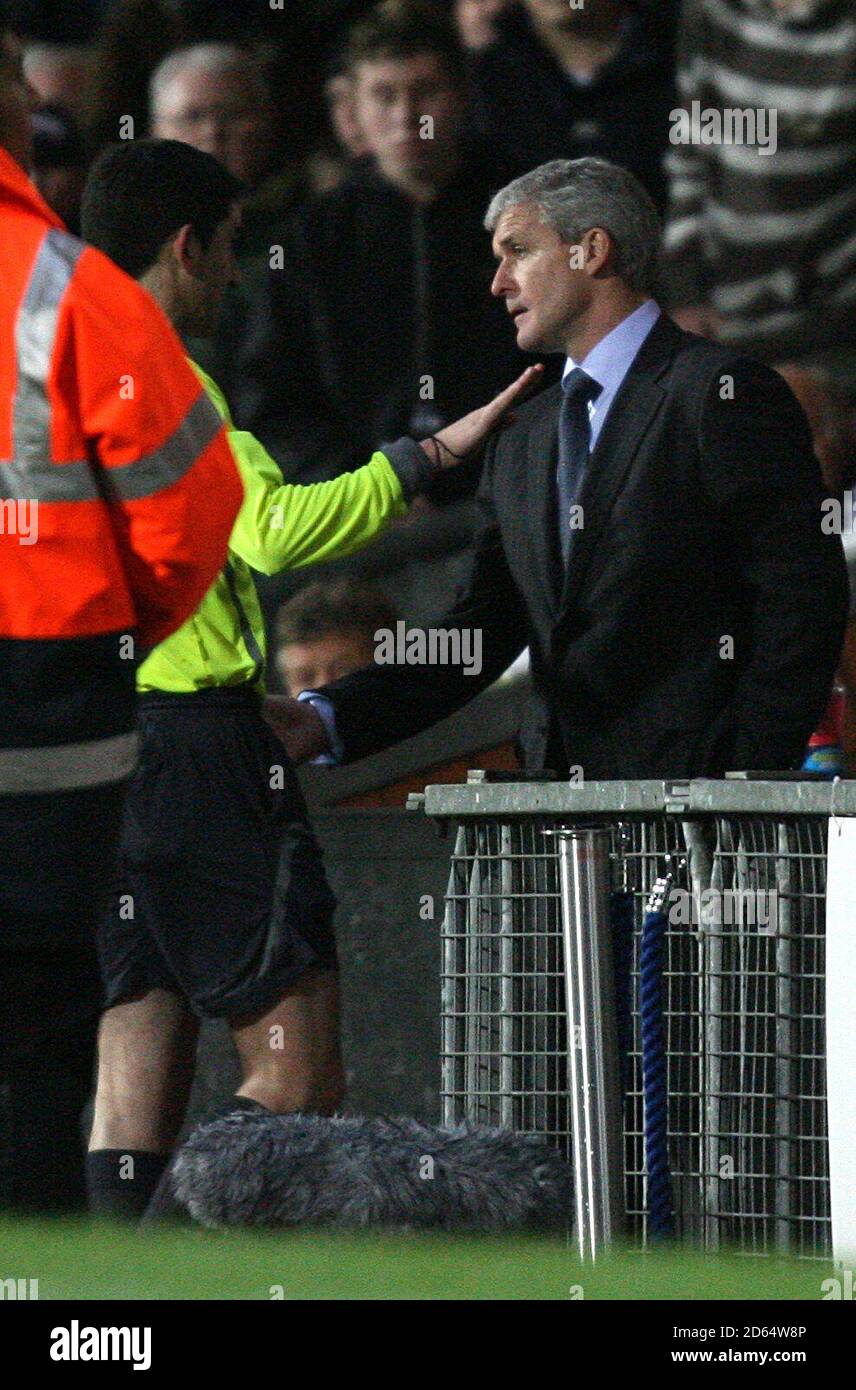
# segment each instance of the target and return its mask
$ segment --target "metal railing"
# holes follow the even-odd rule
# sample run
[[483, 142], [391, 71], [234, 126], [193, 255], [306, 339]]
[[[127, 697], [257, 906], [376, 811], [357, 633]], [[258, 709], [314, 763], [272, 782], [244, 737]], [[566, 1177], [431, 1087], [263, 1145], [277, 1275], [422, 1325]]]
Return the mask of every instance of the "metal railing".
[[[466, 785], [429, 787], [414, 803], [456, 829], [443, 927], [442, 1092], [445, 1123], [467, 1118], [547, 1135], [574, 1161], [575, 1136], [609, 1113], [609, 1096], [600, 1096], [601, 1115], [586, 1119], [569, 1060], [568, 1016], [579, 1030], [565, 965], [568, 955], [568, 884], [562, 912], [562, 876], [574, 836], [554, 832], [593, 826], [607, 842], [608, 890], [633, 906], [626, 968], [630, 1010], [619, 1094], [623, 1115], [623, 1208], [630, 1234], [641, 1245], [648, 1243], [639, 1000], [639, 941], [646, 900], [666, 863], [675, 876], [664, 940], [663, 991], [669, 1152], [677, 1236], [709, 1250], [725, 1245], [750, 1253], [786, 1252], [805, 1257], [829, 1257], [831, 1246], [826, 1106], [824, 948], [827, 826], [830, 814], [856, 815], [856, 784], [777, 780], [608, 783], [502, 782], [476, 772]], [[589, 942], [605, 946], [610, 923], [589, 923]]]

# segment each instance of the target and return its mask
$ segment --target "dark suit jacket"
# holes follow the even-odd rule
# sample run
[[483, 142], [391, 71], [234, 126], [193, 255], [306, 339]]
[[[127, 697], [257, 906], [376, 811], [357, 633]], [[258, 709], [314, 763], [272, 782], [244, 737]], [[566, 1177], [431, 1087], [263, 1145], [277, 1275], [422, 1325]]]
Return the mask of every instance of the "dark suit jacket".
[[681, 331], [663, 316], [646, 339], [611, 406], [591, 458], [580, 498], [584, 516], [566, 573], [560, 568], [555, 495], [559, 386], [521, 407], [516, 420], [489, 448], [479, 499], [481, 518], [470, 577], [453, 609], [436, 626], [481, 628], [484, 669], [477, 679], [457, 669], [377, 666], [327, 687], [349, 761], [397, 741], [451, 712], [498, 676], [529, 643], [535, 691], [522, 736], [528, 768], [581, 766], [585, 779], [719, 775], [729, 769], [785, 769], [799, 765], [806, 742], [827, 701], [842, 642], [849, 592], [840, 539], [821, 532], [822, 483], [804, 415], [784, 381], [774, 371], [729, 349]]

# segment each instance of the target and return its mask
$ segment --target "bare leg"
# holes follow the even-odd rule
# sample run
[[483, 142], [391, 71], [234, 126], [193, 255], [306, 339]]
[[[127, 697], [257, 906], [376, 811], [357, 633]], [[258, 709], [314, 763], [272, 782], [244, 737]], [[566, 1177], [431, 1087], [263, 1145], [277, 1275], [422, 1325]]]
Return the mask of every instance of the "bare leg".
[[[334, 970], [307, 971], [265, 1014], [231, 1018], [230, 1025], [243, 1071], [243, 1081], [234, 1099], [237, 1110], [242, 1102], [253, 1102], [278, 1115], [304, 1110], [325, 1115], [333, 1114], [343, 1099], [344, 1083], [339, 1042], [339, 1010], [338, 977]], [[146, 1227], [170, 1220], [188, 1221], [187, 1214], [176, 1201], [171, 1188], [171, 1170], [165, 1170], [141, 1223]]]
[[230, 1021], [243, 1072], [243, 1081], [237, 1095], [254, 1100], [277, 1114], [306, 1111], [327, 1115], [333, 1114], [343, 1101], [344, 1081], [339, 1038], [339, 996], [337, 972], [330, 970], [312, 970], [306, 972], [269, 1011], [262, 1015]]
[[167, 1153], [172, 1149], [182, 1125], [192, 1085], [199, 1024], [186, 1002], [179, 995], [157, 988], [137, 999], [107, 1009], [101, 1020], [98, 1049], [98, 1078], [90, 1150], [120, 1149]]

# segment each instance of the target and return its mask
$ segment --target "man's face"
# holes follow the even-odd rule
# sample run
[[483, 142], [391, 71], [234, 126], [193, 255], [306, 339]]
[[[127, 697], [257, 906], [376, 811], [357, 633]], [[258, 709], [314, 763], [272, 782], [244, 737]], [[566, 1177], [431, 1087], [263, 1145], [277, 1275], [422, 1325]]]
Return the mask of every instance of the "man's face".
[[374, 656], [374, 647], [370, 635], [357, 631], [343, 631], [328, 634], [303, 643], [292, 642], [284, 644], [277, 653], [277, 665], [288, 694], [294, 697], [304, 690], [318, 688], [372, 664]]
[[271, 118], [268, 102], [260, 101], [252, 81], [238, 70], [215, 74], [187, 68], [177, 76], [161, 96], [159, 106], [152, 119], [152, 134], [157, 137], [180, 140], [218, 158], [235, 178], [252, 186], [263, 176], [270, 154]]
[[32, 114], [38, 103], [38, 98], [24, 76], [20, 46], [11, 34], [0, 32], [0, 145], [25, 169], [29, 167], [32, 150]]
[[199, 253], [195, 274], [189, 282], [192, 304], [186, 317], [188, 322], [186, 330], [200, 337], [210, 336], [216, 331], [225, 295], [229, 287], [239, 280], [239, 272], [235, 251], [235, 245], [240, 226], [241, 215], [239, 206], [235, 204], [228, 217], [218, 227], [207, 249]]
[[361, 62], [357, 67], [354, 82], [355, 111], [369, 151], [387, 177], [430, 175], [433, 169], [444, 167], [457, 150], [464, 120], [464, 97], [439, 55], [428, 53], [405, 58]]
[[570, 329], [575, 319], [588, 306], [590, 282], [584, 271], [571, 267], [571, 249], [554, 231], [540, 220], [537, 209], [527, 203], [508, 208], [500, 219], [493, 237], [493, 252], [499, 263], [491, 289], [492, 294], [503, 299], [514, 320], [518, 347], [527, 352], [548, 353], [565, 351]]

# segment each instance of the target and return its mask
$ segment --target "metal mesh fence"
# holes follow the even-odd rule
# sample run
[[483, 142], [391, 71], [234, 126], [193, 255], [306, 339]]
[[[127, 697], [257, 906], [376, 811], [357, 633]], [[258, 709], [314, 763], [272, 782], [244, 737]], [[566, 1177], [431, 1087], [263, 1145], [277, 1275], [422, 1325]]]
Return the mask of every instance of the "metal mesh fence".
[[[612, 887], [632, 898], [634, 927], [629, 963], [630, 1023], [624, 1082], [625, 1194], [631, 1233], [642, 1246], [646, 1243], [643, 1101], [638, 1009], [638, 948], [645, 901], [669, 854], [676, 879], [666, 940], [663, 988], [669, 1100], [669, 1142], [678, 1230], [680, 1237], [710, 1250], [724, 1244], [752, 1254], [787, 1252], [805, 1257], [828, 1257], [830, 1246], [824, 1059], [825, 815], [709, 814], [689, 820], [677, 813], [581, 816], [580, 823], [610, 826]], [[445, 1122], [467, 1118], [547, 1135], [569, 1156], [564, 977], [556, 841], [543, 831], [575, 823], [569, 814], [475, 815], [458, 819], [443, 926], [443, 1101]]]

